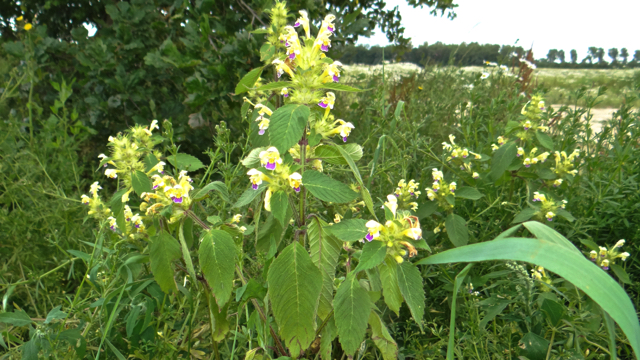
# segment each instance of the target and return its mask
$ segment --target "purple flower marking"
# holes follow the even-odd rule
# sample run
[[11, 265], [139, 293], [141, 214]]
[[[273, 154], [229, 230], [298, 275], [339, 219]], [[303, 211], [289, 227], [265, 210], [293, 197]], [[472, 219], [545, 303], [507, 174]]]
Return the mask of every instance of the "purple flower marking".
[[323, 44], [324, 45], [320, 45], [322, 46], [320, 47], [322, 51], [326, 52], [330, 49], [329, 48], [328, 46]]
[[258, 190], [259, 186], [258, 184], [252, 184], [252, 188], [255, 190]]
[[592, 262], [596, 262], [596, 259], [594, 258], [591, 259]]
[[329, 26], [328, 25], [327, 30], [333, 33], [335, 31], [333, 27]]
[[553, 218], [547, 218], [548, 221], [553, 221]]
[[469, 155], [463, 155], [462, 157], [466, 159], [468, 156]]
[[133, 225], [137, 228], [140, 228], [140, 225], [138, 224]]
[[399, 197], [399, 194], [395, 193], [397, 194], [393, 194], [397, 197]]
[[296, 55], [293, 51], [290, 55], [289, 53], [289, 59], [294, 60], [296, 57]]
[[183, 202], [183, 198], [181, 197], [174, 197], [173, 199], [174, 203], [181, 203]]
[[158, 185], [154, 185], [156, 186], [153, 186], [153, 190], [157, 189], [158, 187]]
[[285, 98], [289, 97], [289, 94], [287, 93], [283, 95]]
[[347, 141], [347, 136], [345, 136], [342, 138], [344, 140], [342, 141], [346, 143]]
[[368, 233], [365, 238], [366, 240], [370, 242], [371, 241], [373, 240], [373, 235], [370, 233]]
[[603, 269], [603, 270], [608, 271], [609, 269], [609, 267], [608, 266], [604, 266]]
[[524, 166], [527, 168], [528, 168], [531, 166], [528, 164]]
[[274, 162], [268, 162], [265, 166], [266, 169], [269, 170], [275, 170], [276, 166], [276, 163]]
[[260, 129], [259, 131], [259, 135], [264, 135], [264, 134], [266, 130], [264, 129]]
[[110, 229], [115, 232], [116, 231], [116, 227], [114, 226], [110, 226]]
[[339, 83], [339, 77], [337, 75], [333, 75], [333, 81], [337, 83], [338, 81]]
[[300, 22], [296, 22], [294, 25], [294, 27], [298, 27], [301, 26]]
[[321, 101], [321, 102], [318, 103], [319, 106], [326, 109], [328, 105], [328, 104]]
[[300, 187], [295, 187], [294, 190], [296, 192], [300, 192]]
[[524, 130], [528, 130], [530, 128], [525, 126], [524, 129]]

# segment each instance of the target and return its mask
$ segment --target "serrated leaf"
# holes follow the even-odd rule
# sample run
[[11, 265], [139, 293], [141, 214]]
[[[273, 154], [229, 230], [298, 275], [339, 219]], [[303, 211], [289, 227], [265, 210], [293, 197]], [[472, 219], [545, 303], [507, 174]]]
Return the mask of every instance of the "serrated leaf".
[[15, 310], [14, 312], [10, 312], [0, 313], [0, 323], [5, 323], [14, 326], [25, 326], [31, 323], [32, 321], [28, 315], [22, 310]]
[[535, 213], [539, 210], [532, 208], [528, 208], [523, 210], [516, 215], [511, 223], [514, 224], [523, 222], [528, 220], [535, 215]]
[[230, 203], [230, 199], [228, 190], [224, 182], [219, 181], [215, 181], [206, 185], [195, 193], [192, 197], [195, 199], [203, 198], [208, 192], [213, 191], [217, 191], [222, 199], [228, 203]]
[[564, 306], [552, 300], [548, 299], [544, 299], [540, 308], [546, 315], [547, 318], [550, 322], [552, 327], [558, 326], [559, 323], [563, 315], [565, 310]]
[[315, 338], [315, 322], [317, 306], [322, 287], [322, 276], [320, 271], [314, 264], [303, 246], [297, 242], [293, 242], [283, 250], [271, 265], [267, 276], [269, 287], [269, 298], [271, 299], [274, 316], [279, 328], [279, 332], [293, 357], [298, 357], [311, 343]]
[[377, 220], [377, 218], [373, 206], [373, 202], [370, 194], [368, 190], [364, 184], [358, 168], [350, 154], [346, 150], [345, 148], [339, 147], [336, 145], [332, 145], [339, 150], [342, 155], [347, 162], [360, 186], [361, 191], [361, 195], [369, 211], [373, 217]]
[[574, 216], [569, 212], [563, 209], [558, 208], [557, 210], [556, 208], [556, 214], [562, 217], [567, 220], [567, 221], [572, 222], [576, 220]]
[[152, 182], [146, 174], [140, 171], [136, 171], [132, 173], [131, 178], [132, 186], [134, 190], [139, 196], [143, 193], [152, 191]]
[[[265, 43], [261, 46], [260, 51], [260, 55], [261, 61], [267, 62], [272, 59], [275, 54], [276, 50], [276, 47], [269, 43]], [[263, 33], [267, 33], [267, 29], [258, 29], [251, 32], [254, 33], [259, 34]], [[263, 31], [265, 32], [260, 32]]]
[[421, 274], [418, 268], [410, 262], [405, 261], [397, 266], [398, 285], [405, 301], [409, 308], [414, 319], [420, 328], [422, 330], [422, 320], [424, 315], [425, 303], [425, 295], [423, 287]]
[[257, 190], [255, 190], [251, 187], [250, 187], [242, 194], [238, 200], [233, 206], [233, 208], [238, 208], [249, 204], [258, 196], [263, 192], [266, 190], [267, 186], [265, 186], [261, 185]]
[[266, 147], [260, 147], [253, 149], [242, 161], [242, 163], [247, 169], [256, 168], [260, 166], [260, 160], [259, 156], [260, 152], [264, 151], [268, 148]]
[[491, 171], [487, 176], [494, 181], [501, 177], [516, 157], [517, 153], [517, 146], [515, 142], [508, 142], [495, 151], [495, 153], [493, 156], [491, 167]]
[[386, 244], [382, 241], [372, 241], [370, 242], [366, 242], [364, 246], [357, 266], [355, 272], [367, 270], [373, 268], [377, 266], [383, 262], [386, 256], [387, 248]]
[[335, 322], [337, 329], [339, 340], [346, 354], [352, 356], [360, 345], [364, 338], [371, 309], [371, 302], [368, 293], [361, 285], [354, 273], [350, 273], [338, 289], [334, 300]]
[[268, 91], [279, 90], [283, 88], [291, 86], [293, 84], [289, 81], [279, 81], [277, 82], [273, 82], [263, 85], [256, 89], [256, 91]]
[[397, 262], [389, 257], [379, 266], [380, 274], [380, 278], [382, 285], [384, 301], [389, 308], [399, 316], [399, 312], [403, 299], [398, 283], [397, 266], [398, 268]]
[[38, 360], [38, 354], [40, 350], [40, 341], [36, 341], [40, 338], [35, 336], [21, 346], [22, 350], [22, 354], [21, 359], [24, 360]]
[[321, 86], [322, 90], [323, 89], [338, 91], [355, 92], [359, 92], [368, 91], [371, 89], [360, 89], [346, 85], [341, 84], [337, 83], [326, 83]]
[[416, 210], [416, 215], [419, 219], [423, 219], [435, 213], [438, 209], [438, 203], [435, 201], [428, 201], [424, 203], [419, 205], [417, 212]]
[[282, 226], [286, 225], [284, 222], [286, 217], [287, 211], [289, 207], [288, 196], [285, 191], [280, 190], [273, 193], [270, 199], [271, 211], [276, 219], [279, 221]]
[[271, 145], [277, 148], [280, 154], [284, 154], [292, 147], [299, 142], [303, 135], [310, 114], [310, 110], [307, 106], [298, 104], [288, 104], [274, 111], [270, 119], [270, 123], [268, 131]]
[[322, 360], [333, 360], [331, 356], [332, 350], [332, 343], [337, 335], [337, 329], [335, 325], [334, 317], [331, 317], [328, 321], [321, 333], [320, 354]]
[[252, 70], [243, 77], [237, 85], [234, 91], [236, 95], [249, 91], [255, 84], [261, 75], [264, 67], [260, 67]]
[[67, 318], [68, 314], [60, 310], [61, 306], [58, 306], [54, 308], [47, 314], [46, 320], [45, 318], [44, 324], [48, 324], [57, 319], [62, 319]]
[[554, 148], [554, 144], [552, 138], [546, 133], [537, 130], [535, 134], [537, 139], [543, 147], [549, 150], [553, 150]]
[[190, 172], [196, 171], [204, 167], [204, 164], [197, 158], [191, 155], [182, 153], [179, 153], [175, 156], [171, 156], [167, 157], [168, 161], [174, 166], [180, 170], [186, 170]]
[[469, 236], [467, 227], [466, 222], [463, 218], [455, 214], [451, 214], [446, 217], [445, 221], [445, 225], [447, 232], [447, 234], [451, 242], [457, 247], [465, 245], [468, 243], [468, 238]]
[[203, 274], [215, 296], [217, 304], [222, 307], [226, 304], [230, 297], [233, 289], [233, 281], [235, 269], [236, 249], [234, 241], [227, 232], [220, 230], [210, 230], [204, 234], [199, 250], [199, 261]]
[[347, 160], [339, 149], [343, 149], [349, 156], [353, 161], [357, 161], [362, 158], [363, 154], [363, 150], [361, 146], [357, 144], [348, 144], [344, 145], [319, 145], [314, 151], [315, 158], [319, 158], [328, 163], [333, 164], [340, 165], [344, 165], [348, 164]]
[[358, 194], [352, 190], [345, 184], [331, 178], [319, 172], [310, 170], [304, 172], [302, 179], [303, 186], [317, 198], [323, 201], [338, 203], [347, 203], [357, 198]]
[[480, 193], [477, 189], [470, 187], [463, 187], [456, 190], [455, 195], [456, 198], [461, 198], [473, 200], [477, 200], [484, 196], [484, 195]]
[[324, 320], [332, 310], [335, 272], [342, 247], [340, 241], [326, 231], [330, 228], [324, 221], [317, 217], [313, 217], [310, 221], [307, 232], [308, 236], [310, 256], [313, 262], [321, 271], [323, 283], [317, 312], [319, 317]]
[[528, 332], [519, 342], [518, 345], [522, 350], [519, 352], [524, 355], [527, 359], [532, 360], [544, 360], [549, 346], [549, 341], [542, 337], [532, 332]]
[[349, 219], [347, 220], [343, 220], [339, 223], [333, 225], [327, 228], [330, 233], [339, 239], [343, 241], [349, 242], [358, 241], [364, 239], [368, 232], [366, 225], [367, 221], [363, 219]]
[[162, 231], [158, 235], [151, 237], [149, 246], [150, 252], [150, 262], [151, 268], [154, 278], [164, 293], [168, 293], [176, 289], [172, 261], [180, 258], [182, 254], [180, 245], [176, 239], [172, 237], [169, 233]]
[[396, 360], [398, 355], [398, 349], [397, 344], [391, 336], [389, 332], [377, 313], [373, 311], [370, 314], [368, 322], [372, 332], [372, 339], [380, 351], [384, 360]]

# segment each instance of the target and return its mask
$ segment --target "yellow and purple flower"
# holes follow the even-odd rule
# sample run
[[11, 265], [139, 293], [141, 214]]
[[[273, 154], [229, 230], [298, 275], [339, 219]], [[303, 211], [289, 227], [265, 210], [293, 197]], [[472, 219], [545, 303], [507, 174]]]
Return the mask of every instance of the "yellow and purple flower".
[[380, 231], [383, 227], [381, 224], [373, 220], [370, 220], [364, 225], [368, 228], [368, 232], [365, 238], [369, 242], [376, 238], [380, 236]]
[[300, 10], [299, 13], [301, 16], [297, 19], [295, 25], [294, 23], [294, 27], [298, 27], [302, 26], [305, 32], [306, 38], [309, 39], [310, 37], [310, 33], [309, 20], [307, 12], [303, 10]]
[[257, 190], [258, 189], [260, 184], [264, 181], [268, 181], [269, 179], [268, 177], [258, 170], [254, 168], [255, 169], [250, 169], [247, 174], [248, 175], [250, 176], [250, 180], [252, 184], [252, 189]]
[[295, 192], [300, 192], [300, 188], [302, 184], [302, 176], [297, 172], [295, 172], [288, 177], [290, 186], [294, 189]]
[[262, 165], [268, 170], [275, 170], [277, 165], [282, 164], [282, 160], [280, 157], [279, 152], [276, 147], [271, 147], [266, 150], [259, 153], [259, 157]]
[[333, 108], [335, 101], [335, 94], [332, 92], [327, 92], [325, 97], [321, 98], [319, 103], [317, 104], [321, 107], [325, 109], [333, 109]]

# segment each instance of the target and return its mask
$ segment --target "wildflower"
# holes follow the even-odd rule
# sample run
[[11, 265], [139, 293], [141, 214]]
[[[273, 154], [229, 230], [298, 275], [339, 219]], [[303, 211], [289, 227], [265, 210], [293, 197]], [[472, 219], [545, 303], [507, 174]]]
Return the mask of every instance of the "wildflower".
[[311, 167], [316, 170], [320, 172], [323, 172], [323, 168], [322, 161], [321, 159], [314, 159], [311, 163]]
[[456, 191], [457, 186], [456, 182], [451, 182], [449, 185], [449, 191], [453, 193]]
[[302, 26], [305, 32], [306, 38], [309, 39], [310, 37], [310, 31], [308, 15], [306, 11], [300, 9], [299, 13], [301, 16], [297, 19], [295, 25], [294, 23], [294, 27], [297, 27]]
[[[340, 76], [340, 70], [337, 66], [344, 66], [339, 61], [335, 61], [331, 64], [326, 66], [326, 68], [324, 73], [327, 80], [335, 82], [339, 82]], [[322, 81], [325, 82], [327, 81]]]
[[485, 65], [493, 67], [495, 67], [499, 65], [495, 62], [485, 61]]
[[376, 238], [380, 236], [380, 231], [383, 227], [381, 224], [373, 220], [369, 220], [365, 225], [367, 227], [368, 231], [367, 236], [366, 234], [365, 238], [367, 241], [371, 241]]
[[404, 260], [400, 255], [396, 255], [395, 257], [394, 255], [394, 258], [398, 264], [400, 264], [404, 262]]
[[116, 219], [113, 217], [111, 216], [106, 219], [110, 222], [109, 223], [110, 229], [115, 232], [118, 227], [117, 222], [116, 224]]
[[565, 209], [566, 208], [566, 204], [569, 202], [566, 200], [562, 200], [562, 204], [561, 202], [560, 207], [561, 209]]
[[231, 223], [239, 223], [239, 222], [242, 218], [243, 217], [242, 214], [237, 214], [232, 217]]
[[530, 129], [532, 125], [530, 121], [528, 120], [524, 123], [523, 127], [525, 131], [526, 130]]
[[487, 79], [490, 75], [491, 74], [487, 72], [483, 72], [481, 76], [481, 78], [482, 80]]
[[339, 215], [341, 214], [336, 213], [334, 217], [334, 223], [340, 223], [343, 217], [343, 216]]
[[118, 170], [114, 169], [108, 169], [106, 170], [105, 171], [105, 175], [109, 178], [113, 179], [117, 178], [117, 174]]
[[331, 46], [331, 42], [329, 38], [329, 36], [332, 34], [328, 33], [324, 33], [326, 34], [318, 35], [318, 36], [314, 44], [314, 45], [319, 47], [321, 51], [326, 52], [328, 51]]
[[349, 122], [346, 122], [340, 119], [337, 119], [335, 123], [339, 124], [330, 132], [333, 134], [339, 134], [342, 138], [343, 142], [347, 142], [347, 139], [350, 134], [351, 130], [355, 128], [353, 124]]
[[432, 184], [432, 188], [434, 192], [438, 192], [439, 188], [440, 190], [440, 186], [439, 182], [435, 182]]
[[563, 181], [563, 179], [556, 179], [553, 184], [554, 187], [557, 187], [561, 185]]
[[418, 203], [414, 202], [409, 202], [411, 203], [407, 204], [411, 206], [411, 210], [416, 211], [418, 210]]
[[132, 222], [135, 228], [138, 229], [138, 232], [144, 231], [145, 227], [139, 214], [135, 214], [131, 219]]
[[504, 145], [504, 144], [506, 141], [503, 136], [499, 136], [497, 139], [497, 141], [500, 146]]
[[429, 200], [433, 201], [435, 199], [436, 195], [436, 192], [435, 194], [434, 190], [428, 188], [426, 189], [427, 193], [427, 196]]
[[607, 253], [607, 249], [608, 248], [600, 246], [602, 247], [599, 247], [599, 254], [601, 258], [602, 256], [602, 258], [606, 257]]
[[383, 208], [386, 207], [395, 215], [398, 207], [397, 201], [397, 197], [394, 195], [388, 195], [387, 198], [388, 201], [384, 203]]
[[268, 177], [258, 170], [254, 168], [255, 169], [250, 169], [247, 174], [248, 175], [250, 176], [250, 180], [252, 184], [252, 189], [257, 190], [260, 184], [262, 184], [263, 180], [268, 180]]
[[281, 89], [281, 95], [286, 98], [289, 97], [289, 92], [287, 88], [286, 87]]
[[556, 214], [550, 211], [548, 212], [547, 212], [545, 216], [548, 221], [553, 221], [553, 219], [556, 215]]
[[328, 108], [332, 110], [335, 102], [335, 94], [332, 92], [327, 92], [325, 97], [321, 98], [319, 103], [317, 104], [321, 107], [326, 109]]
[[614, 249], [619, 248], [620, 248], [625, 244], [625, 240], [623, 239], [619, 240], [614, 246]]
[[416, 241], [422, 238], [422, 231], [419, 227], [417, 228], [413, 227], [403, 231], [402, 234]]
[[276, 73], [278, 78], [279, 78], [286, 72], [290, 77], [294, 77], [294, 74], [292, 70], [287, 64], [282, 61], [278, 59], [277, 59], [272, 62], [272, 64], [276, 66]]
[[321, 27], [319, 31], [319, 34], [323, 33], [327, 31], [331, 33], [335, 32], [335, 27], [333, 23], [336, 17], [334, 15], [330, 14], [325, 16], [324, 20], [322, 22]]
[[538, 192], [534, 192], [534, 194], [533, 201], [546, 202], [547, 200], [545, 195]]
[[258, 104], [254, 106], [256, 110], [257, 108], [259, 115], [255, 121], [260, 123], [259, 124], [259, 135], [263, 135], [265, 133], [266, 129], [268, 129], [270, 121], [269, 119], [265, 117], [265, 115], [270, 116], [274, 113], [266, 106], [262, 104]]
[[163, 161], [159, 161], [151, 170], [151, 172], [156, 171], [161, 174], [164, 174], [164, 166], [166, 165]]
[[467, 158], [469, 154], [468, 148], [467, 150], [466, 148], [462, 150], [461, 153], [462, 158]]
[[528, 168], [531, 166], [532, 162], [530, 158], [526, 158], [523, 162], [524, 166]]
[[98, 191], [103, 188], [100, 185], [99, 187], [99, 182], [95, 181], [90, 187], [90, 192], [94, 197], [97, 196]]
[[626, 261], [626, 259], [631, 255], [627, 252], [624, 252], [619, 255], [622, 261]]
[[436, 228], [435, 227], [433, 231], [434, 233], [435, 234], [436, 234], [442, 231], [441, 230], [440, 225], [439, 224]]
[[32, 29], [33, 26], [31, 25], [33, 24], [27, 23], [24, 26], [24, 30], [28, 31]]
[[432, 176], [434, 180], [434, 182], [438, 182], [443, 179], [443, 173], [436, 168], [433, 168], [432, 171]]
[[517, 157], [523, 156], [525, 153], [524, 149], [521, 147], [520, 146], [517, 150]]
[[609, 270], [609, 261], [608, 259], [604, 259], [601, 263], [601, 265], [602, 269], [606, 271], [607, 270]]
[[479, 179], [480, 175], [476, 172], [473, 172], [472, 177], [475, 179]]
[[24, 17], [23, 19], [23, 16], [20, 16], [15, 19], [18, 21], [23, 21]]
[[173, 187], [165, 187], [165, 193], [172, 199], [174, 203], [178, 203], [179, 204], [183, 202], [183, 198], [188, 196], [188, 190], [185, 189], [182, 185], [178, 184]]
[[539, 101], [538, 104], [538, 108], [542, 111], [546, 110], [545, 109], [545, 102], [543, 101]]
[[247, 228], [244, 226], [240, 226], [238, 229], [244, 234], [246, 232]]
[[90, 198], [86, 195], [82, 194], [84, 195], [81, 195], [81, 200], [82, 204], [87, 205], [90, 203]]
[[277, 165], [278, 164], [282, 164], [282, 160], [280, 157], [278, 150], [274, 147], [270, 147], [265, 151], [259, 152], [259, 157], [262, 165], [268, 170], [275, 170]]
[[127, 205], [125, 205], [124, 208], [124, 216], [126, 221], [131, 221], [133, 214], [129, 206]]
[[270, 198], [271, 200], [272, 193], [271, 189], [267, 189], [265, 196], [264, 205], [265, 210], [270, 211], [271, 211], [270, 202]]
[[153, 120], [150, 125], [148, 129], [145, 128], [144, 130], [147, 135], [151, 136], [154, 129], [159, 129], [158, 122], [157, 120]]
[[297, 172], [295, 172], [289, 176], [289, 183], [292, 188], [293, 188], [295, 192], [300, 192], [300, 188], [302, 184], [301, 180], [302, 176]]
[[594, 262], [596, 261], [598, 253], [594, 250], [593, 249], [590, 253], [590, 260]]
[[508, 67], [505, 65], [500, 65], [500, 69], [503, 71], [508, 71]]
[[154, 174], [152, 177], [153, 181], [152, 185], [152, 189], [155, 190], [160, 187], [164, 187], [165, 185], [164, 180], [160, 175]]

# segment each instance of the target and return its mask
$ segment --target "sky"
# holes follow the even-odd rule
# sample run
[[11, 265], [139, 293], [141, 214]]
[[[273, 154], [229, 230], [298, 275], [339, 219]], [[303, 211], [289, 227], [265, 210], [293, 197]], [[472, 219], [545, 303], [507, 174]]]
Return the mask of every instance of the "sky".
[[[579, 62], [586, 56], [588, 46], [603, 47], [606, 55], [608, 49], [615, 47], [619, 49], [626, 47], [632, 57], [635, 50], [640, 50], [640, 30], [638, 17], [640, 13], [640, 0], [609, 0], [605, 1], [585, 0], [538, 0], [534, 1], [512, 0], [457, 0], [453, 2], [459, 5], [455, 10], [457, 16], [454, 20], [429, 14], [430, 8], [415, 9], [408, 5], [406, 0], [386, 0], [388, 10], [399, 5], [406, 37], [411, 38], [414, 47], [427, 42], [431, 44], [438, 41], [448, 44], [454, 44], [475, 42], [505, 45], [512, 45], [516, 43], [526, 49], [533, 48], [535, 58], [544, 58], [550, 49], [564, 49], [568, 60], [570, 49], [577, 49]], [[382, 46], [390, 43], [378, 28], [372, 37], [359, 39], [359, 44], [378, 45]]]

